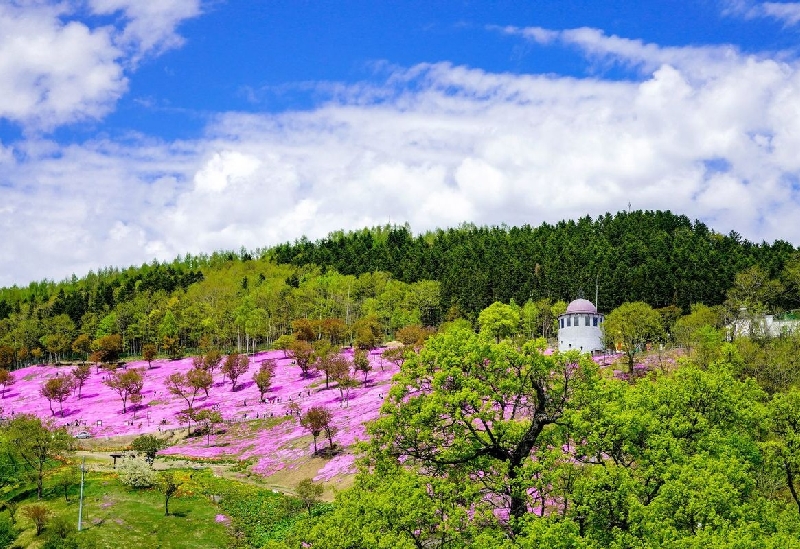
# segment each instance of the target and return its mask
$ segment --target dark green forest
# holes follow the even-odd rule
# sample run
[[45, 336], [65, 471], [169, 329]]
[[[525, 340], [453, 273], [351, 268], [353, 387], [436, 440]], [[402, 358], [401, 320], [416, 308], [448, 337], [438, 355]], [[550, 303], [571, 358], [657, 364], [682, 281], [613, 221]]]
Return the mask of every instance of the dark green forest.
[[[643, 301], [657, 308], [674, 305], [687, 311], [692, 303], [722, 304], [736, 273], [758, 264], [772, 278], [776, 278], [797, 248], [784, 241], [751, 243], [732, 231], [726, 235], [716, 233], [700, 222], [666, 211], [634, 211], [560, 222], [554, 225], [511, 227], [478, 227], [471, 225], [437, 231], [414, 237], [408, 227], [388, 227], [384, 229], [334, 234], [318, 242], [303, 240], [274, 247], [269, 253], [276, 262], [297, 265], [313, 264], [330, 267], [345, 275], [384, 270], [400, 281], [437, 280], [441, 285], [442, 304], [446, 308], [454, 306], [467, 315], [473, 315], [495, 301], [523, 303], [529, 299], [571, 300], [581, 294], [593, 300], [597, 283], [600, 309], [608, 311], [627, 301]], [[785, 299], [776, 304], [788, 309], [798, 306], [796, 301]]]

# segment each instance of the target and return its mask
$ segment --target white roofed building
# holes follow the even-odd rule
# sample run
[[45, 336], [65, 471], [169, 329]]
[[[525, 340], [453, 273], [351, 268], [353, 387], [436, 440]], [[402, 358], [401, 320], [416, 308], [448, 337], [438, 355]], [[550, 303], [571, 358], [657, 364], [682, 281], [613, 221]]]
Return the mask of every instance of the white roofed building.
[[602, 330], [602, 325], [604, 317], [588, 299], [576, 299], [569, 304], [565, 313], [559, 316], [558, 323], [558, 349], [562, 352], [575, 349], [585, 353], [591, 353], [604, 350]]

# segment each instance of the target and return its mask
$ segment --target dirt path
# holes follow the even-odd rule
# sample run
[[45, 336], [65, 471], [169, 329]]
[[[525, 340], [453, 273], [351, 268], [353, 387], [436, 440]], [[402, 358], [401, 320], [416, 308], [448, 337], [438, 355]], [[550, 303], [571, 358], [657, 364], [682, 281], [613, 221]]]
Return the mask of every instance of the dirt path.
[[[234, 463], [200, 463], [191, 459], [157, 458], [152, 466], [156, 470], [181, 469], [210, 469], [215, 476], [224, 478], [285, 494], [294, 495], [294, 487], [301, 480], [305, 478], [312, 478], [325, 463], [324, 459], [317, 457], [308, 457], [293, 468], [279, 471], [269, 477], [265, 477], [248, 471], [243, 472], [239, 469], [239, 465]], [[114, 468], [114, 459], [111, 454], [124, 455], [116, 460], [117, 465], [130, 456], [135, 455], [135, 452], [122, 450], [80, 450], [75, 452], [75, 458], [78, 462], [85, 458], [88, 470], [111, 472]], [[326, 488], [322, 499], [326, 501], [333, 501], [335, 493], [352, 485], [354, 475], [349, 475], [324, 484]], [[124, 442], [120, 441], [119, 447], [125, 447]]]

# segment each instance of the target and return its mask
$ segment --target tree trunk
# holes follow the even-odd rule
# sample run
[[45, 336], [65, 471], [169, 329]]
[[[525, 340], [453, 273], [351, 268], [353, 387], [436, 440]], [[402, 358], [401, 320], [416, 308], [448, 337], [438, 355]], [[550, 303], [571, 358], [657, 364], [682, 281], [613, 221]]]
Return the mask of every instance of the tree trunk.
[[796, 490], [794, 482], [794, 474], [789, 463], [785, 462], [784, 464], [787, 477], [787, 481], [788, 487], [793, 498], [798, 507], [798, 512], [800, 512], [800, 499]]

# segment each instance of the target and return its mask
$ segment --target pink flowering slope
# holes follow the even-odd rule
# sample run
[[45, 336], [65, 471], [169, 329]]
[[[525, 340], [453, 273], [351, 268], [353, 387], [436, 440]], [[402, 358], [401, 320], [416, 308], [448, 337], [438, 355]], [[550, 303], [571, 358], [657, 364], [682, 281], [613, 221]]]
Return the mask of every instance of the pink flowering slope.
[[[303, 412], [313, 406], [326, 406], [332, 413], [336, 433], [333, 439], [336, 445], [346, 448], [366, 438], [365, 422], [376, 418], [397, 368], [380, 357], [381, 349], [369, 355], [373, 368], [368, 377], [368, 383], [351, 390], [349, 401], [343, 401], [334, 381], [326, 391], [322, 374], [303, 379], [300, 369], [280, 351], [270, 351], [250, 357], [250, 369], [238, 379], [236, 391], [231, 391], [231, 384], [216, 370], [213, 385], [208, 398], [201, 392], [193, 404], [196, 409], [215, 407], [231, 425], [222, 428], [223, 434], [212, 436], [208, 447], [206, 437], [196, 437], [164, 450], [162, 454], [202, 458], [253, 459], [255, 472], [268, 475], [313, 452], [308, 431], [300, 426], [298, 416], [289, 416], [287, 406], [291, 401], [298, 402]], [[183, 398], [169, 394], [164, 385], [165, 379], [174, 372], [185, 372], [192, 368], [192, 358], [153, 361], [151, 370], [144, 361], [128, 363], [127, 368], [145, 368], [145, 376], [142, 405], [135, 407], [128, 403], [128, 412], [123, 415], [121, 398], [103, 383], [106, 374], [92, 369], [92, 375], [83, 386], [81, 399], [75, 393], [64, 402], [64, 418], [59, 415], [58, 403], [53, 404], [56, 415], [52, 416], [47, 400], [39, 394], [40, 388], [49, 377], [69, 374], [71, 367], [36, 366], [14, 371], [15, 382], [0, 401], [4, 416], [29, 412], [43, 418], [53, 417], [56, 425], [65, 425], [74, 433], [87, 430], [95, 437], [144, 434], [185, 427], [178, 422], [176, 414], [187, 407]], [[277, 359], [276, 375], [264, 403], [260, 402], [258, 390], [252, 378], [262, 361], [268, 358]], [[327, 480], [339, 474], [353, 471], [354, 455], [342, 453], [328, 461], [316, 478]], [[328, 441], [322, 435], [318, 441], [319, 448], [327, 447]], [[351, 359], [353, 351], [343, 351]], [[363, 373], [355, 377], [363, 382]]]

